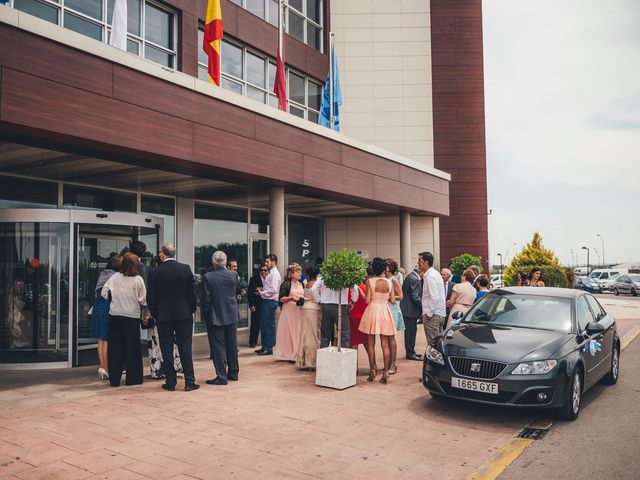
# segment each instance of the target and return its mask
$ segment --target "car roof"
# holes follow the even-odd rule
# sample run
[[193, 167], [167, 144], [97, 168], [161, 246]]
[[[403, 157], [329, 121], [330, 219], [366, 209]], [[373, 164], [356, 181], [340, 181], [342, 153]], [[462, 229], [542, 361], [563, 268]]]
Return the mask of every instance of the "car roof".
[[544, 287], [540, 288], [532, 287], [506, 287], [504, 288], [500, 288], [493, 290], [493, 293], [505, 295], [506, 294], [519, 294], [531, 296], [550, 297], [574, 299], [585, 294], [585, 293], [579, 290], [566, 288]]

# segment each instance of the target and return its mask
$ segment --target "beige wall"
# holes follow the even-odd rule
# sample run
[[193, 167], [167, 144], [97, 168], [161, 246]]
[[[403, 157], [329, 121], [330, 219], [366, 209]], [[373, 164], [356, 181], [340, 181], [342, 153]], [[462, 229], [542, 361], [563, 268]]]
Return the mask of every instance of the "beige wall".
[[336, 53], [338, 57], [343, 104], [340, 114], [341, 132], [433, 167], [433, 137], [430, 24], [430, 2], [426, 0], [331, 0], [331, 28], [335, 35]]
[[[326, 219], [327, 253], [344, 248], [368, 251], [368, 259], [378, 256], [388, 258], [400, 259], [400, 232], [398, 216], [380, 216], [376, 217], [330, 217]], [[434, 238], [433, 217], [425, 216], [411, 216], [412, 262], [417, 259], [418, 253], [426, 250], [438, 255], [434, 250]], [[414, 265], [403, 266], [406, 270]]]

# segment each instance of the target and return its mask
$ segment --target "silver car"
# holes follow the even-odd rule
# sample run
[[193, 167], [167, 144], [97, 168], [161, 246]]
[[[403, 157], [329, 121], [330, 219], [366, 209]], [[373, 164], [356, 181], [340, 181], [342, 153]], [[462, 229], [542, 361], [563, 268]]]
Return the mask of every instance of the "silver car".
[[622, 293], [630, 294], [636, 297], [640, 291], [640, 274], [621, 274], [615, 281], [612, 286], [614, 294], [618, 295]]

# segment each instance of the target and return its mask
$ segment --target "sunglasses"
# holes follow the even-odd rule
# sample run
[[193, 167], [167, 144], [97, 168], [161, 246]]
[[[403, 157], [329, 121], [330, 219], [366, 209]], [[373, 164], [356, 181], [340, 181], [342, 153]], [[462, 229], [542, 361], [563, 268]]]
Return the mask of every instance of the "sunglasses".
[[260, 269], [260, 272], [266, 272], [269, 270], [265, 269]]

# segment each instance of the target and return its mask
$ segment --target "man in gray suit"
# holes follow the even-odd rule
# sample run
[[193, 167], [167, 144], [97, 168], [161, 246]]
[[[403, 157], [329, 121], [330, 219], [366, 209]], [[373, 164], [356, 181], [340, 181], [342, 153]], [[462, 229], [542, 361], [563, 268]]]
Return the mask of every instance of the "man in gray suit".
[[405, 326], [404, 342], [405, 346], [406, 358], [412, 360], [421, 361], [423, 357], [415, 352], [415, 345], [417, 329], [417, 321], [422, 317], [422, 273], [416, 265], [412, 272], [406, 276], [402, 285], [403, 299], [401, 300], [400, 307], [403, 315]]
[[202, 282], [202, 313], [206, 322], [208, 338], [212, 357], [217, 376], [211, 380], [205, 382], [211, 385], [226, 385], [229, 380], [237, 382], [239, 369], [237, 342], [237, 325], [239, 317], [238, 312], [237, 296], [240, 292], [239, 276], [237, 272], [226, 269], [227, 257], [223, 251], [216, 251], [212, 257], [214, 270], [206, 274]]

